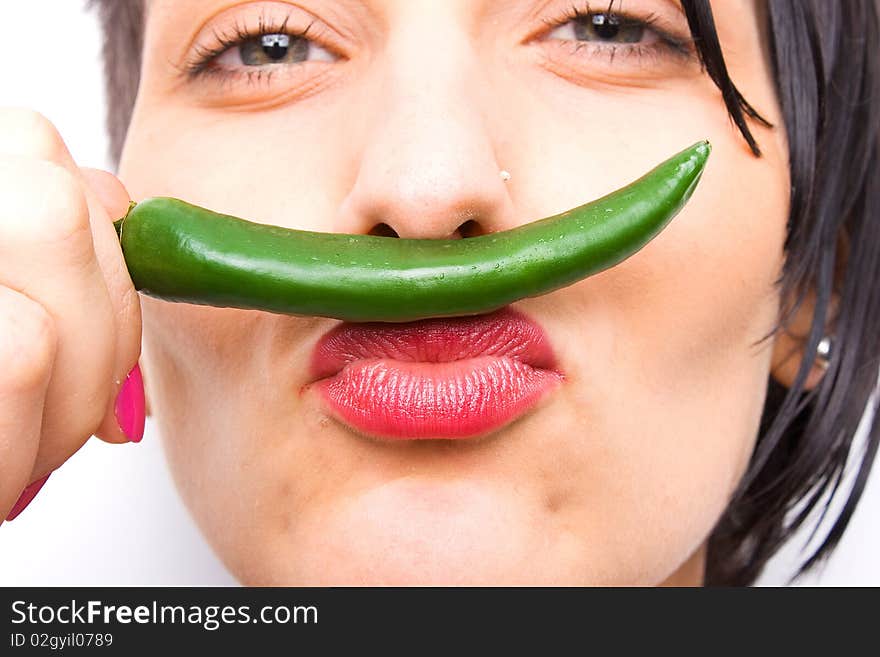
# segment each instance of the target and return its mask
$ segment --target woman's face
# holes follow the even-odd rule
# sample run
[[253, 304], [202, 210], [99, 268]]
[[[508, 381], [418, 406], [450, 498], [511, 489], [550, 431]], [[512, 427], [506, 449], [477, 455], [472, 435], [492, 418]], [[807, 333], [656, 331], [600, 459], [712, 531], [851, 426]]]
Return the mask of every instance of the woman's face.
[[[754, 346], [776, 320], [788, 204], [787, 151], [782, 130], [751, 126], [764, 154], [756, 159], [729, 119], [719, 91], [689, 52], [687, 20], [677, 1], [627, 0], [613, 8], [639, 23], [608, 24], [607, 2], [593, 2], [594, 21], [570, 20], [571, 0], [304, 0], [276, 2], [150, 0], [148, 5], [141, 86], [119, 174], [133, 197], [173, 196], [254, 221], [324, 232], [393, 234], [406, 238], [466, 237], [510, 229], [587, 202], [630, 182], [681, 149], [707, 137], [714, 147], [705, 174], [690, 203], [649, 246], [617, 266], [556, 292], [512, 304], [545, 330], [561, 377], [531, 407], [499, 428], [471, 439], [386, 440], [349, 425], [320, 395], [309, 366], [314, 348], [338, 320], [183, 305], [143, 297], [145, 379], [177, 484], [201, 528], [231, 571], [247, 584], [648, 584], [701, 581], [705, 542], [748, 462], [759, 427], [774, 341]], [[755, 1], [731, 0], [714, 4], [717, 27], [732, 80], [764, 117], [781, 127]], [[288, 32], [297, 36], [250, 41], [221, 51], [242, 32], [261, 34]]]

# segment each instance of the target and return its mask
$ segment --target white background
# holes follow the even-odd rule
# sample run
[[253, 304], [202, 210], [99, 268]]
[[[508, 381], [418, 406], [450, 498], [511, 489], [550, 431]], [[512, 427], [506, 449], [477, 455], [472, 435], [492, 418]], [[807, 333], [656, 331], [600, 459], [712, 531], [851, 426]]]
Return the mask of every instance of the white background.
[[[94, 438], [53, 475], [30, 507], [13, 522], [0, 525], [0, 585], [222, 585], [235, 584], [200, 535], [177, 496], [167, 470], [155, 426], [148, 419], [145, 438], [140, 445], [109, 446]], [[79, 165], [110, 169], [104, 125], [105, 99], [99, 59], [100, 38], [95, 18], [83, 9], [83, 0], [46, 0], [40, 1], [0, 0], [0, 22], [5, 26], [0, 41], [0, 105], [24, 105], [41, 111], [58, 127]], [[840, 546], [823, 571], [804, 578], [800, 584], [843, 585], [880, 585], [880, 474], [875, 474]], [[806, 536], [796, 539], [773, 560], [759, 584], [774, 585], [786, 583]]]

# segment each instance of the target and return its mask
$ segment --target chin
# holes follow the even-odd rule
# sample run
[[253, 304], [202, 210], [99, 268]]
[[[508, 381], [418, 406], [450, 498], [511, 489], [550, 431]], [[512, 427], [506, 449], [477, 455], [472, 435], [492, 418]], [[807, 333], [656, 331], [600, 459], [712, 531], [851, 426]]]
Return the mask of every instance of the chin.
[[562, 576], [557, 565], [552, 568], [542, 568], [540, 564], [531, 564], [526, 568], [505, 568], [505, 562], [480, 563], [448, 559], [438, 554], [357, 554], [335, 555], [329, 560], [325, 554], [304, 554], [300, 552], [285, 559], [279, 555], [277, 566], [272, 572], [252, 573], [238, 579], [245, 586], [367, 587], [524, 586], [563, 586], [583, 583]]
[[349, 495], [328, 506], [310, 509], [262, 544], [262, 558], [250, 561], [250, 566], [236, 573], [243, 584], [306, 586], [443, 586], [566, 585], [585, 582], [574, 566], [582, 562], [585, 553], [573, 537], [553, 526], [552, 519], [511, 494], [476, 482], [442, 482], [405, 478], [385, 483], [356, 495]]

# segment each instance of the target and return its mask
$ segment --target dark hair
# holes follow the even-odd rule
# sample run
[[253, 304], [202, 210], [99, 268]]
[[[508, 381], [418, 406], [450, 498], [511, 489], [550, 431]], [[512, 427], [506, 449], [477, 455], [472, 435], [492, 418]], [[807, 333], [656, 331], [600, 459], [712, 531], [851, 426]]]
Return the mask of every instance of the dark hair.
[[[825, 538], [793, 574], [797, 577], [829, 555], [841, 537], [862, 494], [880, 441], [880, 423], [876, 418], [880, 340], [880, 62], [880, 0], [775, 0], [760, 5], [765, 17], [774, 78], [789, 144], [791, 191], [783, 273], [776, 282], [785, 306], [767, 340], [785, 326], [808, 292], [815, 292], [816, 308], [800, 368], [791, 388], [785, 388], [770, 378], [757, 442], [748, 469], [709, 538], [705, 579], [706, 585], [744, 585], [752, 583], [782, 544], [816, 512], [821, 512], [813, 531], [818, 530], [841, 484], [848, 457], [858, 465], [855, 481]], [[97, 7], [103, 28], [106, 82], [109, 101], [108, 125], [112, 157], [118, 162], [138, 90], [144, 14], [144, 0], [89, 0]], [[749, 130], [749, 120], [769, 125], [742, 96], [728, 74], [716, 31], [709, 0], [681, 0], [702, 65], [719, 89], [730, 116], [757, 158], [761, 150]], [[840, 296], [839, 312], [833, 320], [834, 352], [820, 383], [809, 392], [803, 388], [821, 337], [832, 329], [825, 324], [832, 292]], [[860, 419], [870, 417], [862, 454], [851, 455]]]

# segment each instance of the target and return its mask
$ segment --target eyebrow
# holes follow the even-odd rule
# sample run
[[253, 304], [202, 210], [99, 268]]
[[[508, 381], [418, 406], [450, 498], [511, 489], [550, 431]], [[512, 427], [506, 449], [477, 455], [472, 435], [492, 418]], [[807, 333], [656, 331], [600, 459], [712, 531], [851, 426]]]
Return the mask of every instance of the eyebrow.
[[[184, 4], [177, 0], [144, 0], [146, 9], [157, 6], [166, 10], [169, 15], [175, 14], [185, 11], [191, 12], [196, 16], [200, 17], [217, 15], [235, 7], [245, 6], [253, 3], [246, 0], [187, 0]], [[375, 13], [373, 6], [375, 0], [329, 0], [329, 11], [333, 16], [333, 10], [340, 9], [353, 12], [358, 12], [358, 16], [363, 17], [364, 12]], [[283, 0], [274, 0], [277, 2], [301, 9], [307, 12], [311, 12], [310, 8], [298, 2]]]
[[[367, 9], [374, 9], [376, 3], [381, 0], [335, 0], [341, 2], [350, 6], [355, 4]], [[679, 11], [685, 13], [680, 0], [661, 0], [665, 3]], [[188, 4], [216, 4], [219, 0], [188, 0]], [[145, 7], [149, 9], [153, 5], [162, 2], [166, 0], [145, 0]], [[609, 0], [610, 4], [622, 4], [623, 0]], [[171, 0], [166, 1], [173, 6], [178, 3]], [[496, 0], [502, 2], [506, 2], [510, 0]]]

